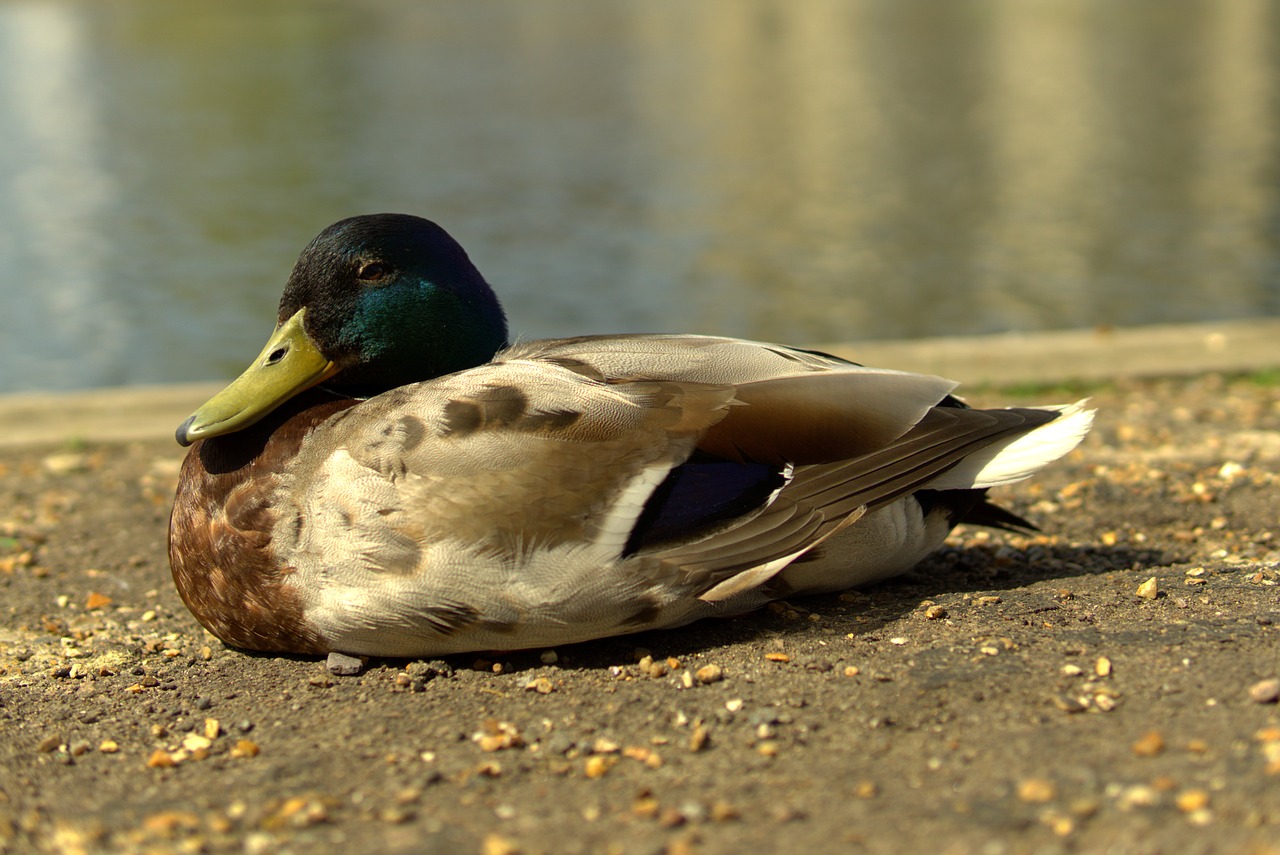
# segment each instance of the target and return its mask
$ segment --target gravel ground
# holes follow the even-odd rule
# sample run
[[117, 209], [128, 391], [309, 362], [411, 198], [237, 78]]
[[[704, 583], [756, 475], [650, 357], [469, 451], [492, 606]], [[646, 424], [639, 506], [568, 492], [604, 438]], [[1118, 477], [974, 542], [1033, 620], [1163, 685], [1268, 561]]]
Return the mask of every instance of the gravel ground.
[[[1087, 390], [1101, 409], [1096, 433], [1066, 461], [1000, 498], [1045, 529], [1036, 537], [960, 529], [946, 547], [902, 579], [864, 591], [788, 602], [738, 619], [569, 647], [422, 663], [373, 660], [358, 677], [333, 677], [320, 661], [244, 654], [207, 636], [184, 609], [169, 579], [163, 541], [181, 449], [167, 442], [0, 451], [0, 852], [215, 852], [682, 853], [754, 851], [1000, 853], [1280, 853], [1280, 551], [1276, 491], [1280, 470], [1280, 378], [1274, 374], [1130, 382]], [[979, 405], [1070, 400], [1079, 390], [972, 392]]]

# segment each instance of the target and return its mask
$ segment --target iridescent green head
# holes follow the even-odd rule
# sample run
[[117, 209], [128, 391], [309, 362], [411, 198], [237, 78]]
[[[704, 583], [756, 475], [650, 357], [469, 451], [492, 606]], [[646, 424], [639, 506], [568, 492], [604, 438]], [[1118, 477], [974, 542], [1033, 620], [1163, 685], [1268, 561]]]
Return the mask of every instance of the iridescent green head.
[[459, 244], [435, 223], [410, 215], [382, 214], [348, 218], [327, 228], [304, 249], [292, 271], [280, 303], [276, 331], [250, 368], [179, 427], [176, 439], [183, 444], [247, 427], [299, 392], [322, 382], [343, 393], [364, 396], [483, 364], [508, 343], [506, 321], [497, 298]]

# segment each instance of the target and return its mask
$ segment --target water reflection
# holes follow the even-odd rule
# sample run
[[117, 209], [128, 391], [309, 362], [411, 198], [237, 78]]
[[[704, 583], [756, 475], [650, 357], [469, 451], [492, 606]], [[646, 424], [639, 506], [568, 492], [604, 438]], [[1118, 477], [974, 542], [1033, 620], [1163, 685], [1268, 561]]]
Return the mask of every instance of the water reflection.
[[233, 374], [261, 345], [287, 268], [305, 241], [327, 223], [355, 212], [398, 209], [435, 217], [460, 238], [506, 299], [515, 329], [526, 337], [610, 330], [693, 330], [806, 342], [1235, 317], [1280, 313], [1277, 228], [1277, 6], [1264, 0], [1117, 3], [1069, 0], [717, 2], [437, 3], [407, 7], [384, 0], [336, 3], [278, 0], [208, 4], [123, 0], [0, 4], [0, 179], [5, 189], [0, 209], [0, 391], [212, 378]]

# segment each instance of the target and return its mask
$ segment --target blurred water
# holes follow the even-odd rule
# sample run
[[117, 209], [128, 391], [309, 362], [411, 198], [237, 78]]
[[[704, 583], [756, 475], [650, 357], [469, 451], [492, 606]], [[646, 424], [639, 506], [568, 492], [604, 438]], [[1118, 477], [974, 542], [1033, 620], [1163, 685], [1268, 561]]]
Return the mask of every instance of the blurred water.
[[506, 301], [514, 332], [526, 337], [612, 331], [698, 331], [804, 343], [1241, 317], [1280, 313], [1279, 5], [1265, 0], [960, 0], [677, 1], [673, 0], [514, 3], [486, 0], [408, 5], [386, 0], [292, 0], [0, 2], [0, 392], [230, 377], [256, 353], [273, 323], [275, 302], [296, 253], [324, 225], [357, 212], [408, 211], [438, 220], [460, 240]]

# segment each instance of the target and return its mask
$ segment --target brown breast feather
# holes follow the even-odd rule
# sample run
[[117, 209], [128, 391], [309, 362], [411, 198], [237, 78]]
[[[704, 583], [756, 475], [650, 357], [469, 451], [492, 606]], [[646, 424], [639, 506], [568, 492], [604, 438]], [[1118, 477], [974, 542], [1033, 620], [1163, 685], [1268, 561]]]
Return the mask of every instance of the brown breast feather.
[[316, 654], [329, 653], [322, 637], [306, 620], [297, 591], [287, 583], [290, 568], [278, 566], [270, 540], [277, 513], [270, 501], [286, 467], [296, 454], [307, 432], [316, 424], [359, 402], [315, 392], [299, 396], [251, 427], [235, 433], [194, 443], [184, 460], [170, 523], [169, 550], [172, 574], [181, 597], [203, 626], [229, 645], [250, 649]]

